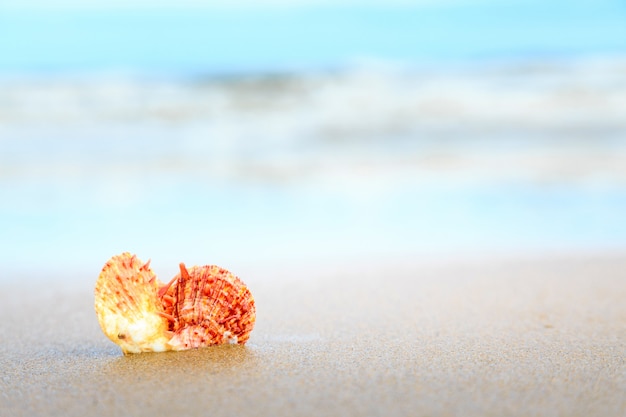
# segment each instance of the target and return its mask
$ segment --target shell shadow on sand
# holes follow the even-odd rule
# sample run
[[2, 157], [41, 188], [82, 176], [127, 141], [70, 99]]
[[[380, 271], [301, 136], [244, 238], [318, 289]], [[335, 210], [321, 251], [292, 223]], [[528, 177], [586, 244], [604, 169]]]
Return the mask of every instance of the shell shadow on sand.
[[[240, 380], [238, 371], [243, 367], [254, 368], [255, 356], [243, 345], [223, 345], [180, 352], [150, 353], [122, 356], [116, 347], [93, 346], [88, 349], [49, 349], [27, 358], [19, 354], [6, 364], [5, 374], [0, 381], [3, 399], [0, 403], [0, 414], [17, 416], [38, 415], [59, 415], [74, 416], [97, 415], [156, 415], [173, 412], [191, 413], [195, 410], [226, 406], [228, 398], [221, 398], [225, 393], [234, 391], [245, 382]], [[23, 381], [19, 385], [10, 382]]]
[[235, 387], [243, 383], [238, 376], [242, 368], [254, 368], [256, 360], [250, 349], [240, 345], [222, 345], [179, 352], [150, 353], [122, 356], [108, 361], [92, 373], [89, 383], [97, 389], [92, 390], [94, 411], [118, 411], [122, 413], [130, 408], [140, 410], [142, 414], [149, 411], [157, 413], [174, 412], [191, 412], [198, 409], [198, 404], [205, 404], [204, 409], [208, 410], [217, 407], [227, 406], [232, 399], [224, 398], [223, 392], [235, 391]]
[[226, 345], [221, 345], [179, 352], [148, 353], [127, 355], [118, 357], [104, 365], [101, 371], [106, 375], [140, 375], [147, 372], [164, 371], [170, 378], [181, 377], [185, 375], [195, 374], [214, 375], [235, 370], [246, 363], [252, 356], [248, 349], [241, 345]]

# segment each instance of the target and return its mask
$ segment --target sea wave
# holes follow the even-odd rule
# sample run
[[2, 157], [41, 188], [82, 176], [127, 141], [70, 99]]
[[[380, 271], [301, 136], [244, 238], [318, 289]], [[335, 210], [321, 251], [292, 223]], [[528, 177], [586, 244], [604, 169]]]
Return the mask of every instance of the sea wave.
[[207, 123], [234, 118], [249, 118], [254, 121], [269, 120], [278, 117], [286, 124], [293, 120], [292, 129], [314, 126], [323, 130], [394, 132], [401, 126], [409, 129], [422, 125], [447, 126], [452, 122], [493, 125], [517, 123], [523, 126], [553, 127], [565, 122], [581, 124], [588, 123], [624, 125], [626, 80], [626, 58], [575, 62], [529, 62], [524, 64], [469, 67], [455, 70], [412, 70], [390, 67], [359, 67], [333, 72], [286, 74], [275, 74], [222, 77], [159, 79], [107, 74], [76, 76], [53, 76], [0, 78], [0, 120], [3, 125], [15, 123], [122, 122], [158, 121], [168, 123], [201, 121]]
[[578, 62], [531, 62], [440, 70], [419, 70], [387, 66], [365, 66], [334, 72], [171, 79], [153, 79], [114, 75], [3, 79], [0, 83], [0, 175], [6, 179], [31, 176], [42, 172], [62, 178], [74, 176], [87, 169], [93, 172], [124, 172], [131, 176], [158, 172], [287, 182], [313, 178], [331, 181], [358, 176], [433, 178], [477, 179], [481, 181], [523, 180], [540, 181], [598, 181], [626, 185], [626, 59], [601, 59]]
[[37, 270], [44, 275], [100, 265], [101, 257], [128, 249], [176, 265], [182, 258], [224, 264], [320, 260], [428, 256], [432, 254], [532, 250], [600, 250], [625, 247], [626, 235], [626, 71], [625, 60], [575, 63], [533, 63], [440, 71], [368, 66], [339, 72], [220, 78], [162, 79], [110, 76], [3, 79], [0, 95], [0, 270], [9, 271]]

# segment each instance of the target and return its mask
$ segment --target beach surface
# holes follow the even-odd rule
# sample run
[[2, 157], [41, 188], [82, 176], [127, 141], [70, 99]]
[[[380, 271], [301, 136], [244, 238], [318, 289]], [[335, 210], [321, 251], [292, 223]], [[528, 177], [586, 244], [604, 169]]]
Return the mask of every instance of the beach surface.
[[106, 415], [147, 416], [161, 415], [260, 416], [336, 415], [349, 416], [625, 416], [626, 405], [626, 256], [616, 254], [609, 256], [556, 256], [544, 258], [440, 260], [334, 266], [304, 265], [280, 269], [248, 268], [242, 277], [249, 285], [257, 301], [257, 325], [247, 346], [225, 346], [182, 352], [123, 356], [120, 350], [101, 333], [93, 309], [92, 283], [85, 277], [78, 279], [27, 281], [15, 285], [6, 275], [0, 279], [0, 338], [0, 416], [75, 416]]
[[[28, 0], [0, 6], [0, 338], [0, 417], [41, 416], [479, 416], [626, 417], [626, 9], [620, 0], [483, 1], [273, 1], [120, 1]], [[105, 260], [126, 250], [138, 254], [165, 283], [178, 272], [179, 261], [190, 266], [217, 263], [244, 279], [255, 296], [258, 316], [249, 344], [181, 352], [127, 356], [101, 333], [93, 307], [93, 286]]]

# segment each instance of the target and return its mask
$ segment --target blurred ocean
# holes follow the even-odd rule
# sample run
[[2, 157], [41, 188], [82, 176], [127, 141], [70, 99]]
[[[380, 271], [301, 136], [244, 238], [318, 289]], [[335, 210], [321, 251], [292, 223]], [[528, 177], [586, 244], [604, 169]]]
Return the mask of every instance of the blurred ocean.
[[239, 265], [375, 260], [406, 260], [467, 254], [620, 250], [626, 247], [626, 7], [623, 2], [513, 2], [507, 6], [488, 1], [445, 6], [274, 8], [263, 11], [114, 11], [13, 9], [0, 5], [0, 279], [7, 280], [17, 272], [59, 275], [67, 271], [93, 271], [94, 277], [108, 257], [127, 250], [153, 260], [158, 272], [172, 273], [180, 260], [190, 264], [215, 263], [234, 269]]

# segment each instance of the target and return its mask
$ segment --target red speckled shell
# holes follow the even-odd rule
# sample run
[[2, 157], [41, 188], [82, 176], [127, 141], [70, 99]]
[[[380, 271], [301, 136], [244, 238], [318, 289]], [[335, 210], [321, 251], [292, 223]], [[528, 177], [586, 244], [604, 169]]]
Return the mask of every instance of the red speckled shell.
[[224, 343], [236, 343], [243, 344], [248, 340], [255, 321], [255, 302], [249, 290], [241, 280], [227, 270], [214, 265], [187, 268], [181, 263], [181, 271], [170, 284], [164, 286], [160, 292], [165, 313], [169, 319], [169, 331], [175, 333], [170, 342], [175, 350], [193, 348]]
[[136, 256], [127, 252], [110, 259], [104, 267], [96, 283], [95, 294], [95, 310], [103, 331], [110, 339], [121, 347], [124, 353], [157, 352], [168, 350], [182, 350], [226, 343], [246, 344], [255, 323], [255, 302], [249, 290], [241, 280], [225, 269], [213, 265], [187, 268], [181, 262], [180, 273], [168, 284], [161, 283], [149, 267], [149, 263], [143, 263]]

